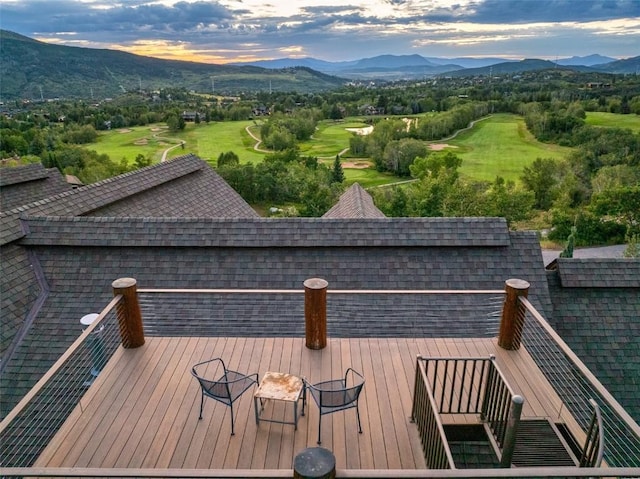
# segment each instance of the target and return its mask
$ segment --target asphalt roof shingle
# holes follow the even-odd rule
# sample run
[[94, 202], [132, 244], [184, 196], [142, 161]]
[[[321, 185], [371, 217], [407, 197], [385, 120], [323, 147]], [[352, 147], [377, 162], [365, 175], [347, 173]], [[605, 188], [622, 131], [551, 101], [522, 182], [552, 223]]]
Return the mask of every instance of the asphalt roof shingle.
[[384, 218], [385, 216], [375, 205], [371, 196], [357, 183], [355, 183], [345, 191], [340, 197], [338, 202], [329, 210], [323, 216], [323, 218]]
[[64, 178], [56, 168], [46, 169], [39, 163], [13, 167], [4, 167], [0, 168], [0, 211], [7, 211], [20, 206], [71, 190], [72, 186], [66, 182]]
[[553, 326], [572, 349], [636, 421], [640, 421], [640, 337], [640, 259], [562, 259], [558, 263], [558, 269], [547, 273], [553, 308]]
[[631, 259], [597, 258], [580, 259], [576, 258], [558, 258], [558, 266], [559, 276], [563, 287], [570, 288], [584, 288], [588, 287], [595, 288], [640, 288], [640, 262]]
[[[153, 207], [153, 213], [160, 216], [182, 216], [208, 212], [208, 217], [258, 217], [257, 213], [225, 182], [205, 162], [194, 155], [187, 155], [165, 162], [128, 173], [21, 206], [0, 214], [0, 244], [5, 244], [20, 238], [25, 235], [18, 218], [28, 216], [57, 216], [72, 217], [86, 215], [122, 214], [126, 216], [148, 216], [149, 208]], [[197, 172], [207, 177], [196, 188], [180, 188], [180, 195], [176, 195], [176, 187], [166, 187], [168, 183]], [[198, 175], [193, 175], [189, 184], [198, 184]], [[211, 189], [205, 193], [201, 184], [209, 184]], [[140, 200], [135, 199], [137, 195], [141, 195]]]
[[23, 221], [30, 234], [20, 242], [24, 245], [116, 246], [151, 247], [156, 246], [262, 248], [269, 247], [400, 247], [508, 247], [512, 241], [505, 219], [500, 218], [378, 218], [352, 219], [292, 218], [275, 219], [261, 218], [95, 218], [79, 217], [71, 218], [57, 217], [39, 218], [29, 217]]

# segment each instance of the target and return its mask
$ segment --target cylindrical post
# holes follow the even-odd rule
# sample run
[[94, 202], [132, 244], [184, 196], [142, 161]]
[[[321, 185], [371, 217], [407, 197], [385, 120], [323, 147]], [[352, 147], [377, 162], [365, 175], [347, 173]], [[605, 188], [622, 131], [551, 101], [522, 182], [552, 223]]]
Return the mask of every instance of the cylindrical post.
[[335, 479], [335, 466], [336, 462], [333, 453], [327, 449], [319, 447], [308, 448], [299, 453], [294, 459], [294, 473], [293, 477], [296, 479]]
[[518, 395], [512, 396], [511, 408], [507, 424], [503, 446], [500, 467], [503, 468], [510, 468], [515, 448], [517, 433], [524, 401], [523, 397]]
[[307, 348], [316, 350], [325, 348], [327, 343], [326, 318], [326, 295], [328, 284], [326, 280], [318, 278], [311, 278], [304, 281], [305, 293], [305, 334]]
[[132, 278], [121, 278], [114, 281], [112, 285], [114, 296], [122, 295], [123, 300], [118, 307], [117, 313], [122, 344], [124, 348], [136, 348], [142, 346], [145, 342], [141, 312], [138, 301], [136, 280]]
[[519, 349], [524, 325], [524, 317], [518, 297], [527, 297], [530, 285], [527, 281], [518, 279], [508, 279], [505, 283], [505, 297], [503, 305], [499, 336], [498, 341], [499, 346], [508, 350], [515, 350]]
[[[86, 343], [89, 349], [92, 360], [92, 367], [91, 372], [92, 376], [97, 377], [106, 363], [106, 355], [103, 335], [104, 331], [104, 325], [102, 325], [93, 331], [86, 339]], [[83, 316], [80, 320], [81, 325], [85, 328], [91, 325], [100, 315], [96, 313], [91, 313]]]

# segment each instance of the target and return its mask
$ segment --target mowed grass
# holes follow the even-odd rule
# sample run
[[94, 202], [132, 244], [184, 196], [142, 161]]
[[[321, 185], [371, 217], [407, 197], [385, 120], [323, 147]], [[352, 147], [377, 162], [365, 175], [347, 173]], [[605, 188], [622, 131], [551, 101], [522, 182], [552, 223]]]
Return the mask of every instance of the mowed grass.
[[[184, 131], [173, 133], [163, 124], [115, 130], [100, 134], [99, 141], [86, 147], [107, 154], [114, 162], [123, 159], [131, 164], [139, 153], [152, 158], [153, 162], [159, 162], [165, 149], [185, 142], [184, 147], [179, 146], [169, 151], [168, 158], [192, 152], [215, 166], [219, 155], [224, 152], [233, 151], [239, 156], [241, 163], [257, 163], [263, 160], [266, 153], [254, 150], [256, 141], [246, 132], [248, 127], [259, 137], [259, 120], [202, 123], [198, 124], [188, 123]], [[496, 114], [475, 124], [473, 128], [446, 142], [449, 150], [462, 158], [461, 173], [473, 179], [492, 181], [499, 175], [508, 180], [519, 181], [523, 168], [538, 158], [564, 158], [572, 149], [538, 142], [528, 131], [521, 117], [507, 114]], [[303, 156], [316, 156], [329, 166], [337, 154], [349, 147], [349, 140], [353, 133], [346, 128], [360, 128], [368, 126], [358, 118], [350, 118], [343, 121], [322, 121], [312, 139], [299, 147]], [[386, 173], [380, 173], [371, 167], [364, 169], [344, 168], [347, 183], [359, 182], [365, 188], [394, 182], [399, 180]], [[634, 116], [597, 113], [594, 117], [610, 123], [621, 117], [636, 120]], [[347, 160], [350, 155], [346, 154], [343, 159]]]
[[177, 145], [184, 141], [184, 147], [179, 146], [171, 150], [167, 155], [168, 159], [189, 153], [195, 154], [215, 166], [220, 153], [231, 151], [235, 152], [243, 163], [248, 162], [256, 163], [263, 159], [264, 154], [254, 150], [255, 142], [246, 131], [246, 127], [254, 125], [254, 121], [239, 121], [235, 122], [213, 122], [208, 124], [202, 123], [198, 124], [188, 123], [182, 132], [170, 132], [165, 124], [157, 124], [140, 127], [126, 128], [100, 133], [97, 143], [88, 144], [86, 148], [94, 150], [101, 154], [106, 154], [114, 161], [119, 161], [123, 159], [130, 165], [139, 154], [151, 158], [154, 163], [159, 162], [165, 150]]
[[632, 114], [628, 114], [624, 115], [620, 114], [601, 112], [587, 112], [585, 121], [588, 125], [600, 127], [615, 128], [628, 128], [635, 132], [640, 132], [640, 115]]
[[253, 127], [253, 131], [260, 131], [255, 126], [254, 121], [234, 121], [216, 122], [208, 124], [190, 125], [186, 130], [188, 137], [186, 146], [192, 148], [193, 153], [215, 166], [218, 158], [221, 153], [232, 151], [239, 157], [241, 163], [259, 163], [264, 157], [264, 153], [254, 150], [255, 141], [246, 131], [246, 127]]
[[367, 126], [364, 122], [356, 119], [350, 119], [343, 121], [328, 120], [319, 122], [317, 129], [312, 139], [299, 145], [301, 154], [305, 156], [314, 156], [320, 158], [335, 158], [336, 155], [341, 154], [344, 150], [349, 148], [350, 140], [354, 133], [346, 129], [349, 128], [363, 128]]
[[494, 181], [497, 176], [518, 182], [524, 167], [529, 165], [537, 158], [549, 158], [562, 159], [570, 152], [571, 148], [538, 142], [527, 129], [523, 119], [517, 116], [508, 114], [495, 114], [488, 118], [477, 122], [472, 129], [466, 131], [446, 142], [449, 146], [446, 150], [451, 151], [463, 160], [460, 172], [464, 175], [477, 180]]
[[101, 132], [98, 137], [98, 141], [86, 146], [87, 149], [95, 150], [100, 154], [107, 154], [112, 161], [118, 162], [123, 159], [130, 165], [139, 154], [151, 158], [153, 162], [159, 162], [164, 150], [174, 145], [179, 143], [180, 139], [174, 139], [174, 135], [169, 132], [167, 126], [159, 123], [152, 125], [118, 129], [111, 130], [107, 132]]
[[373, 167], [367, 168], [342, 168], [345, 176], [345, 185], [351, 185], [357, 182], [364, 188], [368, 188], [375, 187], [400, 181], [400, 179], [389, 173], [384, 173], [376, 171]]

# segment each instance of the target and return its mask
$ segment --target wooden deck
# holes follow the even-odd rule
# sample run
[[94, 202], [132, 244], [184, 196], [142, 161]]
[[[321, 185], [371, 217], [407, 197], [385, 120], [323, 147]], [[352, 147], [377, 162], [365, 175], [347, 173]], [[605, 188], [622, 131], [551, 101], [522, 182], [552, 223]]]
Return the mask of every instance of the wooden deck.
[[[279, 371], [306, 377], [311, 382], [342, 376], [348, 366], [364, 374], [366, 382], [360, 404], [363, 433], [358, 435], [354, 409], [323, 416], [322, 446], [334, 451], [338, 469], [405, 469], [426, 468], [416, 427], [410, 421], [416, 355], [447, 357], [485, 357], [495, 353], [499, 366], [516, 392], [526, 399], [523, 416], [560, 418], [561, 402], [525, 351], [505, 351], [498, 347], [495, 339], [329, 339], [327, 347], [320, 351], [306, 349], [303, 338], [148, 338], [144, 347], [130, 350], [119, 349], [38, 460], [35, 466], [120, 468], [291, 469], [294, 457], [305, 448], [317, 446], [318, 409], [311, 399], [305, 416], [300, 418], [296, 432], [293, 426], [262, 422], [256, 426], [251, 392], [247, 392], [234, 405], [236, 413], [235, 436], [230, 435], [229, 408], [205, 397], [203, 420], [198, 420], [201, 390], [189, 370], [195, 363], [218, 356], [223, 357], [229, 368], [249, 373]], [[264, 414], [284, 420], [285, 403], [267, 404]], [[452, 417], [450, 421], [468, 421], [476, 418]], [[292, 413], [291, 405], [286, 404], [287, 421]], [[572, 417], [563, 417], [564, 421], [573, 426]]]

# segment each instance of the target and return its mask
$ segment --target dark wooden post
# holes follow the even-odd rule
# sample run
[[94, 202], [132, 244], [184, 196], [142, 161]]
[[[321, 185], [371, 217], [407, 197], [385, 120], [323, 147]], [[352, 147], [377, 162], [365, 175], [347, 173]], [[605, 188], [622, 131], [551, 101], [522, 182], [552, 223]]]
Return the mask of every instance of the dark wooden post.
[[326, 295], [328, 284], [326, 280], [318, 278], [311, 278], [304, 281], [305, 293], [305, 334], [307, 348], [316, 350], [325, 348], [327, 343], [326, 310]]
[[524, 398], [518, 395], [514, 395], [511, 400], [511, 408], [507, 423], [505, 435], [503, 443], [502, 454], [500, 466], [502, 468], [509, 468], [511, 467], [513, 455], [515, 450], [517, 434], [524, 402]]
[[505, 283], [505, 297], [503, 305], [498, 344], [504, 349], [511, 350], [515, 350], [519, 349], [524, 325], [524, 311], [518, 300], [519, 297], [527, 297], [530, 285], [527, 281], [518, 279], [508, 279]]
[[117, 308], [117, 313], [122, 344], [124, 348], [136, 348], [142, 346], [145, 342], [141, 312], [138, 301], [136, 280], [132, 278], [121, 278], [114, 281], [112, 285], [114, 296], [122, 295], [123, 299]]
[[324, 448], [318, 447], [312, 448], [308, 448], [299, 453], [294, 459], [294, 473], [293, 477], [296, 479], [335, 479], [335, 458], [332, 452]]

